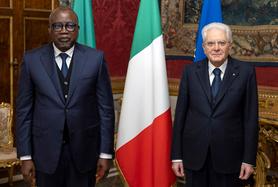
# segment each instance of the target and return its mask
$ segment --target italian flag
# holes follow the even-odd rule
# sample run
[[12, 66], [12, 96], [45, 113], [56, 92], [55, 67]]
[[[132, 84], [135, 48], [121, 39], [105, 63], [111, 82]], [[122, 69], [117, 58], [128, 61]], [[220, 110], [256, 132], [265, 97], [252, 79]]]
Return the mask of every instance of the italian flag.
[[161, 32], [160, 14], [157, 0], [141, 0], [136, 25], [131, 52], [131, 57], [128, 66], [119, 124], [116, 149], [116, 160], [123, 176], [130, 187], [168, 187], [175, 182], [175, 178], [171, 168], [170, 151], [172, 128], [171, 114], [170, 109], [166, 68], [162, 31]]

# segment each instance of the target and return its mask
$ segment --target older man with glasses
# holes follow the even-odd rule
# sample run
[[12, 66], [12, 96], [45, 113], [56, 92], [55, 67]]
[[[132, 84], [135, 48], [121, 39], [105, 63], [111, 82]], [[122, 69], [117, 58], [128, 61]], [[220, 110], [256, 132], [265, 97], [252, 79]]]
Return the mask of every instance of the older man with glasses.
[[256, 156], [258, 140], [258, 101], [255, 68], [247, 63], [239, 61], [229, 56], [229, 52], [232, 46], [232, 33], [230, 27], [222, 23], [212, 23], [205, 26], [202, 31], [203, 43], [203, 48], [207, 58], [199, 62], [189, 65], [185, 69], [181, 79], [175, 115], [173, 136], [172, 153], [172, 168], [176, 175], [180, 177], [186, 176], [186, 187], [236, 187], [243, 186], [246, 181], [254, 171], [254, 167], [256, 163]]
[[113, 100], [109, 76], [103, 52], [76, 43], [79, 29], [77, 16], [73, 10], [67, 7], [59, 7], [52, 11], [49, 18], [49, 27], [48, 29], [52, 42], [37, 49], [32, 50], [25, 53], [21, 69], [16, 107], [16, 139], [18, 155], [22, 161], [22, 166], [21, 170], [25, 180], [29, 182], [35, 178], [38, 187], [90, 187], [94, 186], [97, 174], [98, 179], [102, 178], [108, 172], [113, 154], [114, 120], [114, 115]]

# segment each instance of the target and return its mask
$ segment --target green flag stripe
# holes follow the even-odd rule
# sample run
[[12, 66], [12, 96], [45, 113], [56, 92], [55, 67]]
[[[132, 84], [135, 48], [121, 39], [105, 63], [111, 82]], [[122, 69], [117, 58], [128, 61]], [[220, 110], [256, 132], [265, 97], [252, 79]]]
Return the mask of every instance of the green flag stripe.
[[141, 51], [149, 45], [150, 45], [153, 40], [162, 34], [161, 29], [160, 18], [160, 14], [157, 0], [141, 0], [138, 13], [135, 30], [133, 40], [131, 52], [131, 58]]
[[96, 47], [95, 40], [94, 23], [92, 7], [92, 0], [75, 0], [73, 4], [73, 9], [76, 13], [78, 17], [79, 21], [79, 26], [80, 26], [78, 38], [78, 42], [89, 46], [94, 48]]

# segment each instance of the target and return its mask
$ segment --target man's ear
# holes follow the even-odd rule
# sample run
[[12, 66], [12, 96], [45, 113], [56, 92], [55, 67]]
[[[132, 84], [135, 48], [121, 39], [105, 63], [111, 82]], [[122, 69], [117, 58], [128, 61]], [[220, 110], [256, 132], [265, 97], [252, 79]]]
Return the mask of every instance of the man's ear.
[[205, 43], [203, 41], [202, 46], [204, 52], [205, 54]]
[[48, 32], [50, 35], [51, 31], [51, 26], [49, 24], [48, 28]]
[[229, 50], [233, 49], [232, 48], [232, 42], [230, 42], [229, 45]]

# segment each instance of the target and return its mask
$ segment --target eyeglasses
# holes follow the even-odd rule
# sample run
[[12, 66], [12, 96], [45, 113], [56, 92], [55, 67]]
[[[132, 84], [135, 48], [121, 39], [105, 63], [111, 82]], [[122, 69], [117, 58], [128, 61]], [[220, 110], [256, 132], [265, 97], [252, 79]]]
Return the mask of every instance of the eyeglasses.
[[73, 22], [67, 22], [64, 24], [60, 22], [55, 22], [57, 23], [53, 23], [51, 26], [53, 31], [57, 32], [61, 32], [63, 30], [64, 26], [66, 30], [70, 32], [74, 32], [76, 27], [77, 27], [77, 24]]
[[225, 47], [229, 42], [222, 40], [224, 41], [210, 41], [203, 43], [209, 48], [211, 48], [216, 46], [216, 44], [220, 47]]

